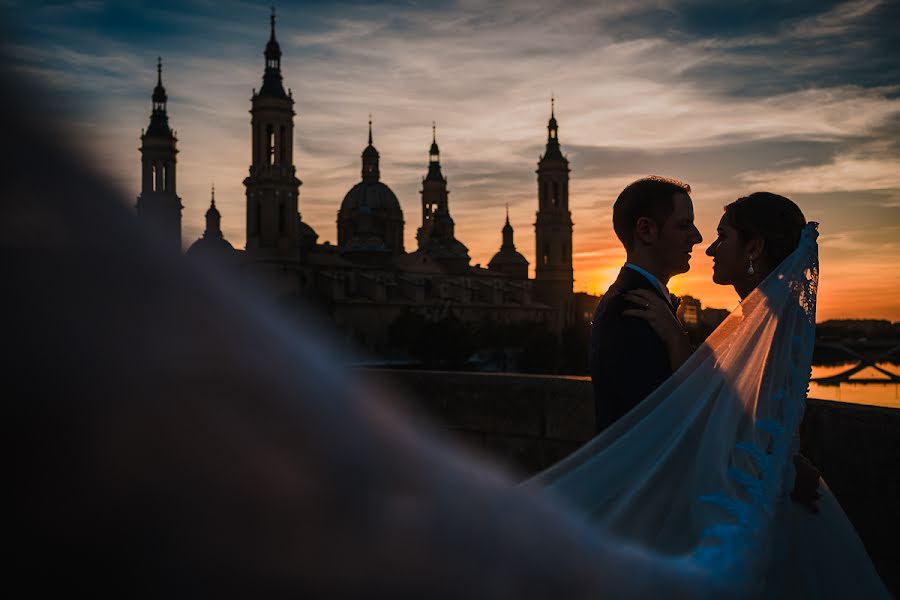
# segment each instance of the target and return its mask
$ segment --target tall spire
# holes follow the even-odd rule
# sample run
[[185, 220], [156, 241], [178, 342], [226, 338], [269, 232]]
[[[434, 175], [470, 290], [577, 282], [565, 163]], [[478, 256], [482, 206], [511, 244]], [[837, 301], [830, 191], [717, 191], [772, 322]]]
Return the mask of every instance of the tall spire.
[[161, 79], [161, 69], [162, 71], [161, 57], [158, 57], [157, 69], [158, 77], [157, 82], [152, 95], [153, 107], [154, 111], [159, 110], [166, 111], [167, 95]]
[[429, 169], [426, 177], [426, 181], [435, 180], [440, 181], [444, 181], [440, 164], [440, 152], [436, 140], [436, 125], [434, 121], [432, 126], [433, 134], [433, 140], [429, 152]]
[[544, 158], [562, 159], [563, 157], [560, 148], [558, 136], [558, 124], [555, 115], [555, 95], [551, 95], [551, 116], [548, 125], [548, 136]]
[[162, 82], [162, 61], [157, 57], [157, 79], [152, 95], [152, 109], [148, 126], [141, 136], [141, 192], [137, 199], [137, 212], [140, 221], [147, 224], [165, 237], [167, 245], [173, 253], [181, 252], [181, 212], [183, 207], [177, 193], [176, 165], [177, 161], [177, 140], [169, 124], [167, 112], [167, 94]]
[[157, 82], [152, 94], [152, 109], [150, 122], [145, 134], [150, 138], [169, 139], [174, 139], [174, 135], [169, 126], [167, 112], [167, 93], [162, 83], [161, 74], [162, 68], [161, 57], [158, 57], [157, 66]]
[[203, 235], [204, 238], [222, 238], [223, 236], [221, 229], [221, 216], [215, 205], [215, 193], [214, 182], [211, 189], [211, 202], [210, 207], [206, 213], [206, 229]]
[[275, 10], [273, 6], [270, 18], [270, 37], [264, 51], [265, 61], [265, 70], [262, 87], [258, 95], [264, 96], [287, 97], [282, 84], [282, 77], [280, 69], [280, 63], [282, 54], [276, 38], [275, 29]]
[[502, 243], [501, 250], [515, 250], [515, 245], [513, 239], [513, 229], [509, 220], [509, 216], [508, 203], [506, 206], [506, 219], [504, 227], [502, 229]]
[[368, 144], [362, 153], [362, 177], [363, 181], [377, 181], [380, 179], [379, 160], [379, 154], [373, 145], [372, 124], [372, 119], [370, 113], [368, 125]]

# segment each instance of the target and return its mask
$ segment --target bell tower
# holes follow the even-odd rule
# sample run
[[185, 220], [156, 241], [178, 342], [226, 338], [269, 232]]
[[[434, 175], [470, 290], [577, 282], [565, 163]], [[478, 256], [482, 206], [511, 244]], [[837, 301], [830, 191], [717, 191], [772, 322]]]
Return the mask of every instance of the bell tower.
[[[441, 171], [439, 147], [436, 142], [436, 127], [433, 123], [433, 140], [429, 152], [429, 162], [427, 175], [423, 180], [423, 187], [421, 192], [422, 214], [422, 224], [417, 233], [418, 245], [420, 249], [426, 248], [433, 234], [453, 237], [453, 221], [449, 218], [447, 181]], [[449, 222], [449, 231], [438, 231], [442, 224], [445, 230]], [[444, 222], [439, 226], [438, 221]]]
[[281, 51], [275, 35], [275, 14], [273, 9], [270, 21], [271, 28], [270, 37], [265, 49], [265, 68], [261, 90], [252, 96], [251, 120], [252, 146], [249, 176], [244, 180], [247, 202], [247, 236], [246, 248], [248, 255], [260, 258], [296, 258], [296, 249], [299, 226], [298, 200], [300, 181], [295, 175], [296, 170], [293, 164], [293, 100], [290, 93], [286, 93], [282, 84]]
[[535, 296], [541, 302], [561, 309], [571, 297], [573, 289], [572, 238], [573, 224], [569, 207], [569, 163], [560, 150], [557, 121], [555, 117], [555, 100], [551, 98], [551, 117], [548, 124], [548, 137], [544, 155], [539, 159], [537, 172], [539, 205], [535, 224], [536, 254]]
[[142, 167], [141, 192], [137, 198], [136, 210], [139, 221], [160, 234], [172, 252], [180, 253], [182, 246], [181, 233], [182, 203], [176, 192], [176, 170], [177, 138], [169, 126], [167, 112], [167, 95], [161, 80], [161, 59], [157, 59], [158, 80], [152, 96], [152, 109], [149, 126], [142, 134], [140, 147]]

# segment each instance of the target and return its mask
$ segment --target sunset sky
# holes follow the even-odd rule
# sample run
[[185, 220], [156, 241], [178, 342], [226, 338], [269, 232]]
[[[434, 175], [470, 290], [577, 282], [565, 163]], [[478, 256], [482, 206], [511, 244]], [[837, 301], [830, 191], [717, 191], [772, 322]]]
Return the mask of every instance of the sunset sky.
[[[702, 252], [712, 240], [724, 204], [751, 191], [768, 190], [795, 199], [810, 220], [820, 221], [821, 275], [818, 318], [873, 317], [900, 320], [900, 2], [894, 0], [755, 2], [636, 0], [629, 2], [568, 2], [378, 2], [280, 3], [276, 6], [284, 83], [295, 97], [295, 163], [301, 180], [300, 211], [322, 241], [336, 242], [336, 213], [345, 194], [360, 178], [360, 157], [371, 112], [383, 181], [395, 191], [404, 209], [406, 250], [413, 250], [420, 218], [419, 191], [426, 171], [432, 121], [437, 121], [437, 136], [458, 238], [469, 247], [472, 263], [486, 264], [499, 247], [507, 203], [518, 249], [533, 263], [537, 160], [545, 141], [551, 94], [555, 94], [561, 144], [571, 163], [570, 204], [574, 222], [575, 290], [603, 293], [625, 258], [611, 227], [611, 206], [618, 192], [633, 179], [652, 173], [681, 178], [692, 185], [698, 227], [706, 240], [695, 251], [690, 272], [671, 281], [673, 292], [698, 296], [705, 305], [732, 308], [737, 302], [732, 290], [711, 283], [711, 262]], [[270, 9], [268, 3], [239, 1], [133, 2], [1, 2], [13, 66], [50, 90], [58, 117], [132, 203], [139, 190], [141, 129], [148, 125], [157, 56], [162, 56], [170, 120], [179, 137], [178, 190], [185, 207], [183, 233], [186, 246], [201, 236], [213, 181], [226, 237], [239, 249], [244, 245], [245, 197], [242, 183], [250, 161], [250, 90], [260, 88]]]

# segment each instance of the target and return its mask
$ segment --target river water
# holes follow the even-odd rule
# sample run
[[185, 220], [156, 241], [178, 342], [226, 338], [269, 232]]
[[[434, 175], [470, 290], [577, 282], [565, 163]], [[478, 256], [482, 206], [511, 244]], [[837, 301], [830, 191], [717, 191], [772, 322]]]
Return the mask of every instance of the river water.
[[[870, 367], [855, 374], [849, 381], [834, 385], [827, 385], [811, 381], [808, 397], [812, 398], [895, 408], [900, 408], [900, 383], [891, 382], [887, 376]], [[811, 378], [826, 377], [836, 375], [848, 370], [855, 363], [849, 363], [844, 365], [830, 366], [813, 366]], [[900, 375], [900, 367], [887, 363], [878, 363], [879, 367], [892, 373]], [[877, 379], [885, 382], [870, 382]], [[864, 383], [860, 382], [861, 379], [869, 380]]]

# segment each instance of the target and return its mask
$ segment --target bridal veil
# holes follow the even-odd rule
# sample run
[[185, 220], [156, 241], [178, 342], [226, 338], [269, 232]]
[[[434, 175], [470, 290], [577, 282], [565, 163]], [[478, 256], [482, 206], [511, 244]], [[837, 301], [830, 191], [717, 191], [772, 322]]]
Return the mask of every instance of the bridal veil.
[[713, 587], [731, 589], [750, 596], [764, 595], [777, 581], [785, 547], [783, 519], [794, 477], [792, 457], [797, 450], [797, 434], [804, 410], [813, 350], [818, 273], [817, 224], [811, 223], [804, 228], [798, 248], [748, 296], [669, 380], [620, 420], [568, 458], [529, 481], [587, 515], [601, 530], [653, 550], [662, 558], [704, 573]]

